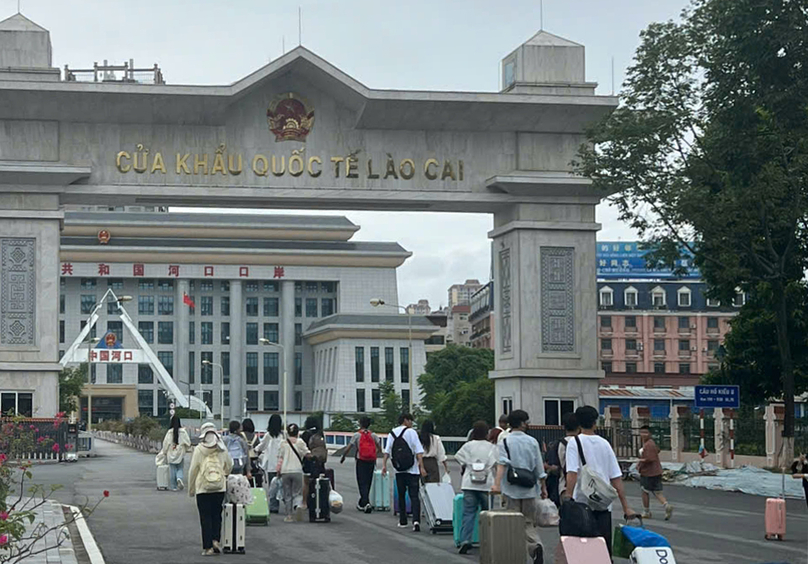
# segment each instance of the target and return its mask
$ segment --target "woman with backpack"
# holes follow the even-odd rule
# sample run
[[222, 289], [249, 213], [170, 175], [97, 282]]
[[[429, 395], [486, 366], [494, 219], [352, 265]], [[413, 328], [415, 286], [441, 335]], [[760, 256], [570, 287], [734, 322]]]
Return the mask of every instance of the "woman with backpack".
[[258, 454], [255, 450], [259, 443], [259, 437], [256, 435], [254, 422], [249, 418], [245, 418], [242, 423], [241, 428], [241, 434], [248, 446], [248, 470], [254, 481], [254, 487], [261, 488], [263, 483], [263, 474], [258, 463]]
[[184, 489], [184, 475], [183, 471], [185, 454], [190, 450], [191, 444], [189, 436], [187, 432], [181, 425], [180, 418], [175, 415], [170, 420], [169, 429], [166, 434], [163, 441], [162, 453], [168, 463], [170, 471], [170, 488], [172, 492]]
[[373, 510], [369, 497], [378, 454], [381, 450], [381, 439], [370, 431], [371, 420], [369, 416], [364, 416], [359, 419], [360, 430], [353, 435], [347, 448], [341, 458], [340, 463], [342, 464], [351, 452], [355, 450], [356, 466], [356, 478], [360, 496], [357, 505], [357, 510], [370, 514]]
[[255, 449], [259, 456], [259, 465], [265, 477], [265, 484], [271, 513], [279, 513], [279, 493], [281, 490], [281, 481], [276, 475], [276, 471], [280, 447], [284, 441], [282, 429], [282, 420], [279, 414], [273, 414], [268, 421], [267, 432], [259, 445]]
[[204, 423], [201, 428], [200, 443], [194, 450], [189, 471], [189, 495], [196, 498], [202, 534], [203, 555], [208, 556], [220, 552], [220, 535], [222, 519], [222, 509], [226, 488], [226, 477], [231, 471], [233, 462], [216, 430], [213, 423]]
[[440, 437], [434, 433], [435, 428], [434, 423], [430, 420], [426, 420], [421, 427], [421, 431], [419, 437], [424, 449], [423, 463], [428, 475], [424, 479], [424, 483], [438, 483], [441, 481], [440, 468], [440, 464], [443, 464], [445, 473], [449, 475], [449, 470], [446, 453]]
[[303, 460], [310, 453], [305, 441], [298, 437], [299, 427], [295, 424], [290, 424], [287, 429], [287, 438], [280, 446], [276, 471], [278, 476], [281, 480], [283, 489], [283, 498], [286, 512], [285, 523], [294, 522], [293, 510], [295, 510], [294, 501], [300, 496], [303, 489]]
[[233, 461], [232, 474], [246, 474], [249, 480], [251, 476], [249, 469], [249, 447], [246, 441], [240, 432], [241, 426], [238, 421], [231, 421], [229, 425], [228, 434], [223, 441], [226, 448]]
[[487, 423], [481, 420], [474, 423], [470, 441], [464, 444], [455, 455], [455, 460], [461, 465], [462, 473], [461, 489], [463, 493], [463, 512], [459, 551], [460, 554], [466, 554], [472, 546], [472, 540], [475, 518], [478, 510], [485, 511], [489, 510], [489, 493], [494, 481], [493, 470], [497, 461], [497, 446], [487, 440], [489, 431]]

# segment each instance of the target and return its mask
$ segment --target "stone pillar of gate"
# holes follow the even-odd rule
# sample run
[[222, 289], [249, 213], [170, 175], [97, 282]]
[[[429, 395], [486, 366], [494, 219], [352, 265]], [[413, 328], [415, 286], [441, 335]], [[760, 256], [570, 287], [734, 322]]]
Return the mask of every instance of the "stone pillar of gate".
[[[512, 398], [514, 407], [526, 410], [536, 424], [545, 424], [544, 400], [573, 400], [576, 407], [590, 405], [598, 409], [598, 381], [602, 374], [598, 367], [596, 344], [596, 232], [600, 226], [595, 221], [595, 208], [598, 198], [570, 198], [565, 201], [578, 203], [519, 204], [494, 211], [494, 228], [489, 234], [493, 244], [494, 278], [497, 282], [495, 297], [495, 310], [498, 314], [495, 353], [495, 370], [489, 374], [496, 382], [496, 405], [502, 405], [504, 398]], [[540, 192], [542, 187], [537, 185], [524, 188]]]
[[646, 406], [631, 406], [631, 415], [632, 428], [639, 429], [641, 426], [649, 424], [651, 417], [650, 409]]
[[[174, 364], [174, 380], [179, 383], [180, 389], [184, 391], [187, 398], [193, 395], [197, 385], [196, 378], [198, 371], [196, 366], [193, 367], [195, 377], [193, 383], [190, 378], [189, 353], [190, 333], [189, 329], [190, 315], [190, 307], [184, 303], [184, 295], [189, 294], [189, 279], [177, 279], [175, 289], [175, 311], [178, 325], [175, 329], [176, 347], [176, 356]], [[195, 366], [200, 361], [195, 358]], [[180, 384], [187, 381], [187, 385]]]
[[15, 193], [12, 186], [4, 186], [4, 191], [0, 193], [0, 388], [5, 392], [19, 392], [32, 395], [32, 416], [37, 417], [53, 417], [59, 409], [58, 376], [61, 368], [58, 363], [59, 267], [60, 230], [63, 213], [60, 209], [58, 194]]
[[243, 368], [245, 360], [244, 333], [245, 329], [243, 319], [244, 305], [242, 295], [242, 280], [230, 280], [230, 352], [230, 396], [229, 419], [241, 421], [244, 415], [244, 399], [246, 395], [244, 386], [245, 374]]
[[[284, 348], [280, 351], [282, 355], [281, 372], [282, 391], [279, 395], [281, 402], [280, 408], [286, 407], [289, 412], [294, 411], [294, 377], [295, 329], [295, 280], [283, 280], [281, 286], [281, 343]], [[286, 376], [286, 381], [282, 381], [284, 372]], [[284, 425], [288, 425], [288, 422], [284, 421]]]
[[671, 457], [672, 462], [682, 462], [682, 453], [684, 446], [684, 435], [680, 419], [691, 416], [690, 408], [687, 406], [672, 406], [670, 414]]
[[767, 467], [775, 467], [778, 463], [780, 457], [783, 441], [782, 435], [785, 413], [785, 408], [783, 404], [775, 403], [771, 403], [766, 406], [765, 413], [765, 434]]
[[730, 454], [729, 427], [729, 409], [714, 408], [714, 438], [715, 464], [720, 467], [725, 468], [729, 468]]

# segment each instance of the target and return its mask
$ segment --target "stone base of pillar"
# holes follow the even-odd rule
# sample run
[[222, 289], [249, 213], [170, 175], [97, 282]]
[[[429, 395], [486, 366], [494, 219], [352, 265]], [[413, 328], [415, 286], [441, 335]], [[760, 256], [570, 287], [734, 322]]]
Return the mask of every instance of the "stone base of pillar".
[[672, 406], [670, 414], [671, 451], [671, 458], [672, 462], [682, 462], [682, 450], [684, 446], [684, 435], [680, 421], [685, 417], [690, 417], [690, 409], [686, 406]]
[[508, 376], [499, 376], [496, 371], [490, 373], [495, 382], [496, 411], [498, 416], [506, 411], [521, 409], [527, 412], [530, 416], [531, 425], [546, 425], [545, 400], [573, 401], [576, 409], [587, 404], [599, 410], [598, 387], [598, 380], [593, 378], [583, 378], [575, 377], [575, 371], [568, 377], [544, 377], [531, 374], [521, 375], [514, 375], [512, 371], [508, 371]]

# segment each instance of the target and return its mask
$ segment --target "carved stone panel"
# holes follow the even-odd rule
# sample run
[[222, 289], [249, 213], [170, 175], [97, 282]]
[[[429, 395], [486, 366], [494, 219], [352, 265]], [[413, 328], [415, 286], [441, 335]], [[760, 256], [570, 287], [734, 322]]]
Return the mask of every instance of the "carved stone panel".
[[0, 242], [0, 345], [34, 345], [36, 341], [35, 327], [36, 301], [35, 238], [2, 238]]
[[542, 332], [542, 348], [544, 352], [574, 352], [575, 348], [574, 315], [574, 249], [566, 247], [541, 247], [541, 310]]
[[512, 288], [511, 263], [510, 247], [499, 251], [499, 269], [500, 279], [499, 283], [500, 295], [500, 324], [499, 331], [503, 353], [512, 351], [512, 302], [511, 298]]

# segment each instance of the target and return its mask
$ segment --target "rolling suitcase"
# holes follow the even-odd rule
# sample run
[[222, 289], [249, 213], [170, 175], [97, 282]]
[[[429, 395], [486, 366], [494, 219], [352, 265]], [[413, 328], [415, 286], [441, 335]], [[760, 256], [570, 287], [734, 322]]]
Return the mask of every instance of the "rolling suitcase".
[[370, 492], [370, 503], [374, 510], [381, 511], [389, 511], [391, 508], [390, 494], [391, 488], [389, 474], [382, 475], [381, 470], [375, 470]]
[[480, 564], [524, 564], [526, 559], [525, 519], [522, 513], [513, 511], [485, 511], [480, 513]]
[[[461, 543], [461, 537], [460, 539], [463, 516], [464, 494], [460, 493], [454, 497], [453, 506], [453, 534], [455, 546], [459, 547]], [[472, 536], [472, 546], [479, 546], [479, 517], [480, 513], [479, 509], [475, 515], [474, 526]]]
[[169, 484], [169, 476], [170, 470], [168, 465], [162, 465], [156, 467], [156, 472], [157, 490], [162, 491], [168, 490]]
[[557, 547], [555, 561], [556, 564], [577, 564], [581, 563], [592, 564], [611, 564], [612, 561], [604, 537], [592, 537], [588, 538], [584, 537], [561, 536]]
[[767, 498], [765, 510], [765, 536], [766, 540], [783, 540], [786, 532], [786, 501], [782, 498]]
[[669, 547], [637, 547], [631, 554], [629, 559], [632, 564], [676, 564], [672, 549]]
[[426, 483], [420, 490], [420, 494], [428, 528], [434, 534], [441, 532], [451, 532], [453, 528], [453, 508], [455, 492], [451, 484], [441, 483]]
[[251, 489], [253, 500], [250, 504], [245, 506], [245, 518], [247, 524], [268, 525], [270, 512], [269, 505], [265, 490], [263, 488], [255, 487]]
[[[397, 480], [393, 479], [393, 507], [394, 509], [393, 514], [398, 515], [400, 510], [399, 506], [398, 489]], [[411, 501], [409, 496], [409, 492], [405, 492], [406, 515], [412, 515]]]
[[329, 498], [331, 489], [330, 486], [330, 480], [324, 476], [310, 480], [308, 498], [309, 522], [330, 522], [330, 507]]
[[222, 551], [225, 553], [232, 553], [245, 554], [245, 505], [228, 503], [224, 505], [222, 521], [221, 542]]

